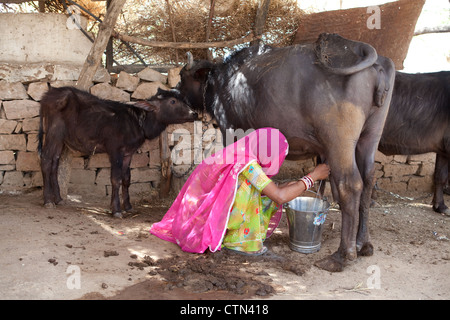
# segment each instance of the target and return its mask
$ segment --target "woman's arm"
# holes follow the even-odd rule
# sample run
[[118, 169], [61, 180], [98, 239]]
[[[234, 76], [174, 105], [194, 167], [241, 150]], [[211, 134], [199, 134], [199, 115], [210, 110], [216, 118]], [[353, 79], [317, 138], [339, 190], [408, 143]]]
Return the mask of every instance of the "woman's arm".
[[[302, 180], [298, 180], [281, 186], [277, 186], [274, 182], [270, 182], [262, 191], [262, 195], [263, 194], [267, 196], [278, 204], [282, 204], [290, 201], [304, 193], [307, 189], [305, 184]], [[330, 172], [328, 165], [324, 164], [319, 164], [309, 175], [313, 180], [313, 181], [326, 179]]]

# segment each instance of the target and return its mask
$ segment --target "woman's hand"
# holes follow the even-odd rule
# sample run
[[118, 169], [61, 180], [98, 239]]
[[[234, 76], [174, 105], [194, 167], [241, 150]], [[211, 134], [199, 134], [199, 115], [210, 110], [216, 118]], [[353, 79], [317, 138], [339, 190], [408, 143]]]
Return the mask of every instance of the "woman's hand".
[[[282, 184], [283, 185], [278, 186], [272, 181], [262, 190], [262, 194], [266, 195], [272, 200], [279, 204], [285, 203], [301, 195], [306, 190], [306, 186], [301, 180], [297, 180]], [[318, 180], [322, 180], [327, 178], [330, 172], [329, 166], [325, 164], [320, 164], [310, 173], [310, 177], [315, 181]]]
[[330, 169], [328, 165], [326, 164], [320, 164], [309, 174], [311, 178], [315, 181], [319, 180], [323, 180], [327, 178], [328, 177], [330, 173]]

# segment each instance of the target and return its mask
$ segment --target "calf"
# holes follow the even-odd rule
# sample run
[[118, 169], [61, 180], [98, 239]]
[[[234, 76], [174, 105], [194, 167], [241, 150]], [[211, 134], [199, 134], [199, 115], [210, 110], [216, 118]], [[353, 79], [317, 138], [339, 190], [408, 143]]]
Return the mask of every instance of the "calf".
[[[51, 88], [45, 95], [41, 101], [39, 139], [38, 149], [41, 157], [41, 167], [44, 184], [44, 205], [55, 205], [62, 201], [60, 194], [57, 176], [59, 160], [64, 145], [83, 154], [92, 154], [96, 152], [104, 152], [108, 154], [111, 165], [111, 182], [112, 186], [111, 203], [112, 214], [116, 217], [122, 217], [120, 206], [119, 188], [122, 184], [123, 210], [128, 211], [131, 207], [128, 189], [130, 184], [130, 163], [133, 155], [146, 139], [156, 138], [169, 124], [188, 122], [196, 120], [198, 115], [179, 99], [177, 91], [167, 91], [159, 89], [155, 96], [146, 101], [137, 102], [133, 105], [100, 99], [88, 93], [72, 87]], [[45, 132], [45, 142], [43, 138]]]

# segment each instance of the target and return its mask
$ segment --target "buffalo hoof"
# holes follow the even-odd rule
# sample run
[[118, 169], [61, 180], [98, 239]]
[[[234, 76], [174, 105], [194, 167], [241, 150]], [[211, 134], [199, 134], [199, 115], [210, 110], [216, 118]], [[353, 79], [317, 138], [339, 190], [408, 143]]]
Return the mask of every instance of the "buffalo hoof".
[[122, 212], [118, 211], [120, 212], [113, 212], [113, 214], [112, 214], [114, 218], [118, 218], [122, 219], [123, 217]]
[[342, 259], [338, 253], [329, 256], [316, 262], [315, 261], [315, 266], [321, 269], [331, 272], [341, 272], [344, 270], [345, 262], [344, 264], [344, 259]]
[[434, 204], [433, 209], [435, 212], [445, 214], [446, 216], [450, 216], [450, 209], [445, 205], [435, 205]]
[[56, 208], [56, 204], [53, 202], [47, 202], [44, 204], [44, 208], [48, 209], [52, 209]]
[[373, 254], [373, 245], [369, 242], [368, 242], [364, 244], [358, 252], [358, 256], [372, 256]]

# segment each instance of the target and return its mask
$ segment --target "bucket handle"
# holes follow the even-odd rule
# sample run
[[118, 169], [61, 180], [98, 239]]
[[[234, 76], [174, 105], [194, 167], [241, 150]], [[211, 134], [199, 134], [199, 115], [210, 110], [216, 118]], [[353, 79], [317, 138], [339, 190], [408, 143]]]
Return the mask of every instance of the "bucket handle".
[[320, 197], [319, 193], [317, 192], [315, 192], [311, 190], [307, 190], [304, 192], [310, 192], [316, 195], [316, 198], [319, 198], [321, 200], [327, 201], [327, 197], [326, 196]]
[[[305, 192], [310, 192], [314, 194], [315, 194], [315, 198], [318, 199], [328, 202], [328, 200], [326, 196], [320, 197], [319, 193], [317, 192], [315, 192], [311, 190], [305, 190]], [[282, 204], [283, 208], [287, 208], [287, 203]], [[323, 180], [320, 180], [319, 186], [319, 190], [322, 184]]]
[[[328, 202], [328, 200], [326, 196], [320, 197], [320, 196], [318, 192], [315, 192], [311, 190], [307, 190], [304, 192], [309, 192], [315, 194], [316, 196], [315, 198]], [[288, 207], [287, 203], [284, 203], [282, 207], [286, 209]]]

